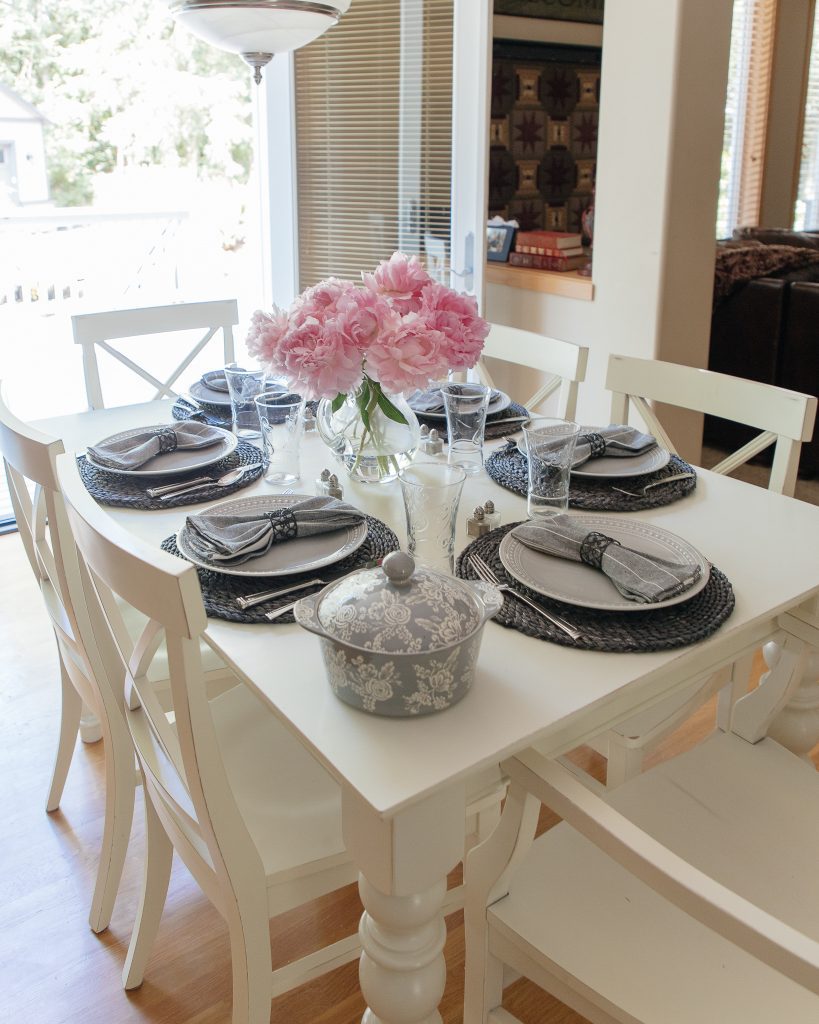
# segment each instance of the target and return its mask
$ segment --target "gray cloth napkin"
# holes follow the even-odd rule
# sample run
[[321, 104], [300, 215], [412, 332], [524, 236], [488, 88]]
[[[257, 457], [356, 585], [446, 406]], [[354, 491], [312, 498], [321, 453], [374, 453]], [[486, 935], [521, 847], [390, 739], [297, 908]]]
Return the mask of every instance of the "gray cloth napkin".
[[[417, 392], [409, 398], [410, 407], [417, 413], [445, 413], [445, 402], [441, 389], [444, 385], [439, 383], [431, 385], [427, 390]], [[491, 389], [489, 403], [496, 401], [502, 393], [495, 389]]]
[[520, 525], [512, 530], [512, 535], [528, 547], [551, 555], [585, 563], [604, 572], [623, 596], [638, 603], [655, 603], [667, 600], [682, 593], [694, 585], [701, 576], [701, 566], [691, 563], [678, 563], [634, 551], [602, 533], [590, 531], [581, 518], [557, 514], [537, 523], [531, 522]]
[[364, 513], [345, 502], [326, 496], [318, 496], [303, 500], [286, 508], [243, 515], [215, 514], [205, 513], [186, 517], [186, 540], [193, 553], [203, 560], [218, 565], [237, 565], [265, 554], [273, 545], [298, 537], [307, 537], [334, 531], [357, 524], [364, 519]]
[[[594, 457], [633, 457], [643, 453], [656, 446], [656, 440], [652, 435], [646, 434], [628, 425], [614, 424], [595, 431], [587, 431], [578, 435], [571, 468], [578, 468]], [[549, 441], [537, 446], [540, 452], [547, 451], [551, 448]], [[518, 450], [524, 455], [528, 455], [524, 442], [517, 442]], [[564, 440], [554, 441], [554, 448], [563, 448]]]
[[201, 382], [206, 386], [213, 390], [225, 393], [229, 392], [228, 382], [225, 374], [223, 370], [210, 371], [202, 375]]
[[159, 454], [168, 453], [178, 449], [196, 449], [208, 447], [221, 442], [225, 436], [224, 431], [205, 423], [188, 420], [174, 424], [154, 426], [116, 441], [104, 441], [87, 449], [95, 463], [107, 468], [129, 470], [138, 469]]
[[613, 424], [596, 431], [589, 431], [579, 434], [576, 443], [573, 466], [578, 467], [593, 457], [634, 457], [656, 446], [656, 440], [652, 435], [646, 434], [630, 426], [622, 424]]

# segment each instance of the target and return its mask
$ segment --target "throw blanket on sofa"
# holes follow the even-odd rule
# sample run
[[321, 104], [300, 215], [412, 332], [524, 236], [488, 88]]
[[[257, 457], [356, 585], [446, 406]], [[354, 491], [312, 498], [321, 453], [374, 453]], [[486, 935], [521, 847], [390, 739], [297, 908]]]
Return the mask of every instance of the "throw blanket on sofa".
[[744, 241], [717, 246], [714, 288], [714, 302], [715, 306], [742, 285], [753, 279], [780, 274], [784, 271], [795, 270], [815, 263], [819, 273], [819, 250], [786, 245], [772, 244], [750, 241]]

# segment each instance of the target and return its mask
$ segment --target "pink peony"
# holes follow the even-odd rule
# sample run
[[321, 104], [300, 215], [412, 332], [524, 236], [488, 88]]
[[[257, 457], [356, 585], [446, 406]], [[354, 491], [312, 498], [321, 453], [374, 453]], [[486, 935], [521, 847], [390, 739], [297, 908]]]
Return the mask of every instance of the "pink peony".
[[322, 323], [335, 315], [337, 303], [347, 293], [358, 290], [354, 282], [331, 277], [306, 290], [295, 302], [291, 308], [291, 318], [294, 324], [300, 325], [310, 318], [315, 319]]
[[246, 340], [246, 346], [249, 354], [260, 361], [270, 363], [275, 362], [275, 354], [281, 340], [288, 328], [288, 313], [274, 306], [270, 314], [258, 310], [253, 313]]
[[339, 393], [345, 393], [356, 388], [363, 378], [361, 354], [351, 340], [331, 323], [321, 324], [316, 318], [309, 318], [289, 331], [282, 341], [277, 352], [277, 364], [273, 370], [285, 376], [293, 390], [307, 399], [333, 398]]
[[336, 307], [335, 324], [356, 346], [362, 352], [366, 352], [381, 334], [395, 327], [400, 318], [391, 308], [386, 299], [369, 291], [356, 287], [341, 296]]
[[389, 261], [382, 261], [373, 274], [361, 274], [365, 285], [371, 291], [385, 296], [401, 315], [418, 311], [421, 304], [421, 292], [432, 280], [415, 255], [411, 257], [399, 252], [394, 252]]
[[445, 338], [445, 357], [449, 368], [454, 370], [470, 368], [477, 362], [490, 329], [489, 323], [479, 316], [476, 299], [472, 296], [458, 293], [438, 283], [431, 283], [423, 289], [420, 316], [430, 328], [442, 333]]
[[446, 371], [447, 363], [445, 354], [446, 338], [438, 331], [432, 329], [414, 313], [397, 322], [393, 328], [383, 333], [367, 352], [367, 373], [380, 382], [385, 390], [392, 393], [402, 393], [426, 387], [430, 380], [442, 375]]

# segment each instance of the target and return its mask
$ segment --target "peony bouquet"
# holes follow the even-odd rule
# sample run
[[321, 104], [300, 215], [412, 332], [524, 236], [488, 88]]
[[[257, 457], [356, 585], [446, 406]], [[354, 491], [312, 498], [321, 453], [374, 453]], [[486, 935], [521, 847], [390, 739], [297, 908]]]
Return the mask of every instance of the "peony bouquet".
[[388, 397], [421, 389], [450, 370], [462, 370], [475, 366], [490, 326], [478, 313], [475, 297], [458, 293], [432, 279], [416, 257], [397, 252], [372, 273], [362, 273], [363, 287], [347, 280], [330, 278], [302, 292], [288, 311], [254, 312], [246, 343], [249, 353], [263, 363], [272, 375], [285, 378], [292, 390], [309, 399], [329, 399], [335, 412], [352, 393], [364, 422], [378, 408], [391, 419], [405, 423], [405, 416]]

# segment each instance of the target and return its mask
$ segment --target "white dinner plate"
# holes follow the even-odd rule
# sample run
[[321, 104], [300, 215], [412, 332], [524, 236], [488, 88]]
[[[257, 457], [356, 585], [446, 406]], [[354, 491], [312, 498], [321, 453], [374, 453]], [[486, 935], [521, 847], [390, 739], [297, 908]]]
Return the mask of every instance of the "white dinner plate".
[[[181, 449], [157, 455], [137, 469], [130, 470], [110, 468], [95, 461], [90, 453], [86, 451], [86, 459], [93, 466], [111, 474], [136, 477], [155, 477], [179, 474], [209, 466], [225, 458], [234, 451], [238, 443], [238, 438], [231, 432], [218, 427], [212, 427], [222, 435], [219, 442], [204, 448]], [[156, 424], [158, 425], [135, 428], [120, 432], [96, 443], [100, 444], [133, 436], [152, 429], [167, 428], [169, 424]]]
[[501, 562], [513, 578], [539, 594], [573, 605], [607, 611], [627, 612], [648, 611], [667, 607], [687, 601], [706, 587], [710, 573], [710, 564], [698, 550], [681, 538], [659, 527], [637, 520], [615, 518], [607, 515], [572, 516], [583, 521], [590, 530], [599, 531], [639, 553], [674, 561], [691, 562], [700, 566], [701, 574], [697, 582], [683, 593], [657, 603], [638, 603], [623, 596], [604, 573], [585, 564], [532, 550], [509, 533], [501, 541], [499, 552]]
[[[496, 389], [492, 389], [489, 405], [487, 411], [487, 417], [505, 410], [511, 404], [511, 398], [505, 393]], [[419, 416], [425, 419], [436, 419], [445, 420], [446, 416], [445, 412], [426, 412], [415, 408], [414, 399], [425, 392], [420, 391], [412, 395], [408, 399], [408, 403], [413, 410]]]
[[[176, 539], [179, 550], [189, 561], [204, 569], [229, 575], [245, 577], [271, 577], [311, 571], [346, 558], [362, 545], [367, 535], [367, 522], [363, 521], [353, 526], [314, 536], [293, 539], [273, 545], [265, 554], [236, 566], [223, 566], [204, 561], [192, 552], [187, 542], [185, 524], [179, 531]], [[204, 510], [201, 514], [245, 515], [272, 511], [287, 507], [313, 496], [302, 494], [249, 496], [225, 501]]]

